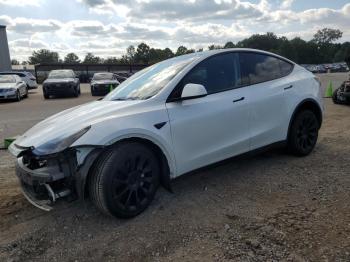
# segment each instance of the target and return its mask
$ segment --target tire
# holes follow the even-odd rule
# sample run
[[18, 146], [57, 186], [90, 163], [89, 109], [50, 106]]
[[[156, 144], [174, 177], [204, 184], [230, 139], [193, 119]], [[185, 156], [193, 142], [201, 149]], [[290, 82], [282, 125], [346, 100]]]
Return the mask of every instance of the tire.
[[311, 153], [315, 146], [317, 141], [319, 128], [320, 125], [315, 114], [312, 111], [306, 110], [298, 113], [294, 119], [290, 128], [289, 132], [288, 143], [288, 147], [289, 151], [295, 155], [300, 156], [305, 156]]
[[50, 97], [44, 90], [43, 97], [44, 95], [44, 99], [49, 99]]
[[15, 101], [20, 102], [21, 100], [21, 96], [19, 90], [17, 90], [16, 95]]
[[334, 104], [339, 104], [339, 102], [337, 98], [337, 94], [338, 90], [337, 88], [333, 93], [332, 98]]
[[28, 93], [29, 93], [28, 89], [29, 89], [27, 85], [26, 90], [26, 92], [24, 96], [24, 98], [28, 98]]
[[80, 83], [79, 83], [78, 87], [78, 91], [79, 95], [81, 94]]
[[122, 218], [130, 218], [136, 216], [145, 210], [152, 201], [160, 182], [160, 169], [158, 160], [152, 150], [142, 144], [134, 142], [128, 142], [117, 145], [102, 155], [96, 162], [90, 175], [89, 184], [89, 191], [92, 201], [98, 209], [107, 214]]
[[340, 100], [339, 99], [338, 92], [339, 88], [337, 89], [333, 92], [332, 99], [334, 104], [345, 104], [347, 103], [346, 99]]
[[74, 91], [73, 96], [74, 97], [78, 97], [79, 96], [79, 92], [77, 87]]

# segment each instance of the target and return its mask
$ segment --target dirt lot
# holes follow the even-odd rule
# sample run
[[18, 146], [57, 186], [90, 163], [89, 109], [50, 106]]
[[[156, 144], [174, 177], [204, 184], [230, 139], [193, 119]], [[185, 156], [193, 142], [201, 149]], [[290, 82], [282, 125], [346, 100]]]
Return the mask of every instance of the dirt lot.
[[280, 150], [271, 151], [252, 157], [237, 158], [177, 179], [173, 184], [174, 194], [161, 189], [157, 194], [156, 199], [148, 210], [133, 220], [121, 220], [102, 215], [89, 203], [60, 203], [54, 211], [47, 213], [31, 206], [20, 193], [14, 171], [13, 160], [6, 151], [0, 151], [0, 261], [215, 261], [350, 261], [350, 107], [334, 105], [327, 99], [326, 104], [326, 114], [317, 147], [311, 155], [305, 158], [297, 158], [289, 155]]

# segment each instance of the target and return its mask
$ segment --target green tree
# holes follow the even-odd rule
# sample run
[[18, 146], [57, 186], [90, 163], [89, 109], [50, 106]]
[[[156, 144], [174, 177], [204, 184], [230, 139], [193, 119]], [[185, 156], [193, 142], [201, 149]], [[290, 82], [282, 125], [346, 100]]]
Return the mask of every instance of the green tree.
[[11, 65], [19, 65], [20, 64], [18, 60], [16, 59], [12, 59], [11, 61]]
[[342, 38], [343, 32], [342, 32], [338, 29], [324, 28], [322, 29], [317, 31], [317, 32], [314, 36], [313, 41], [317, 43], [318, 44], [328, 44], [332, 43], [341, 38]]
[[59, 61], [59, 56], [57, 52], [55, 52], [45, 49], [41, 49], [37, 51], [33, 51], [32, 55], [30, 56], [28, 61], [30, 65], [31, 64], [48, 63], [58, 63]]
[[228, 42], [224, 45], [225, 50], [226, 49], [231, 48], [235, 48], [235, 44], [233, 42], [230, 41]]
[[79, 58], [75, 53], [69, 53], [65, 56], [64, 61], [64, 63], [72, 64], [76, 63], [80, 63], [80, 59]]
[[98, 64], [104, 61], [100, 58], [101, 57], [96, 56], [89, 52], [90, 53], [87, 53], [84, 59], [83, 63], [86, 64]]
[[287, 38], [283, 37], [281, 38], [280, 39], [280, 43], [276, 53], [289, 59], [293, 61], [296, 61], [298, 57], [297, 56], [297, 51], [295, 48]]
[[143, 43], [142, 43], [138, 45], [137, 50], [135, 56], [137, 62], [139, 63], [143, 63], [147, 64], [149, 63], [150, 55], [150, 48], [147, 44]]
[[207, 49], [211, 50], [222, 49], [222, 46], [218, 45], [215, 45], [213, 44], [207, 47], [209, 48]]
[[163, 51], [163, 55], [166, 59], [174, 57], [174, 55], [173, 51], [169, 48], [165, 48]]
[[247, 48], [251, 48], [263, 50], [272, 52], [276, 52], [277, 51], [279, 47], [280, 41], [276, 35], [274, 33], [269, 32], [267, 33], [262, 35], [258, 34], [255, 34], [248, 38], [241, 41], [237, 43], [237, 47]]
[[135, 47], [132, 45], [130, 45], [127, 49], [127, 55], [126, 55], [128, 59], [127, 59], [129, 63], [133, 64], [135, 62], [135, 58], [136, 52]]
[[342, 62], [346, 61], [347, 58], [350, 57], [350, 42], [346, 42], [341, 45], [341, 46], [335, 54], [334, 57], [333, 62]]
[[120, 60], [115, 57], [109, 57], [107, 58], [103, 61], [105, 65], [106, 64], [116, 64], [120, 63]]
[[178, 56], [191, 53], [193, 53], [196, 51], [193, 49], [188, 49], [184, 46], [180, 46], [179, 48], [178, 46], [177, 52], [176, 50], [175, 56]]
[[182, 46], [178, 47], [178, 48], [175, 54], [177, 56], [187, 54], [188, 50], [185, 46]]

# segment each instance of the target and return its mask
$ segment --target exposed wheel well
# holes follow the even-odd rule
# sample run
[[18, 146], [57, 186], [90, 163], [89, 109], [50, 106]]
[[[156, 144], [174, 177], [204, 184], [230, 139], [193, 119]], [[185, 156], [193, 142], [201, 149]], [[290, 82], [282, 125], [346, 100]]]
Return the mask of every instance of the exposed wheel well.
[[290, 121], [288, 131], [288, 138], [289, 136], [289, 132], [291, 125], [298, 114], [300, 112], [305, 110], [309, 110], [313, 112], [316, 116], [319, 123], [319, 128], [321, 127], [323, 118], [322, 117], [322, 111], [320, 107], [317, 103], [317, 102], [311, 99], [308, 99], [303, 101], [298, 105], [293, 114]]
[[93, 170], [93, 166], [98, 160], [98, 159], [105, 151], [119, 143], [134, 142], [140, 143], [145, 145], [153, 151], [159, 161], [160, 168], [161, 170], [161, 185], [168, 190], [172, 192], [172, 190], [170, 184], [170, 170], [168, 162], [166, 157], [163, 152], [161, 148], [152, 142], [146, 139], [134, 137], [130, 138], [124, 139], [118, 141], [114, 144], [101, 151], [97, 157], [96, 157], [94, 162], [91, 166], [88, 173], [86, 178], [85, 181], [84, 191], [85, 191], [84, 195], [87, 196], [88, 194], [87, 189], [88, 191], [88, 182], [90, 178], [91, 174], [91, 170]]

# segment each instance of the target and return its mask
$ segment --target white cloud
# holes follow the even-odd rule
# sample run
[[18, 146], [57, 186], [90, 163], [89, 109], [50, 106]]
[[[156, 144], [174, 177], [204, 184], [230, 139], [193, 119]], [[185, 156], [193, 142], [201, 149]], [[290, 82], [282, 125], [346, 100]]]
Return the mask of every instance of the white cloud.
[[295, 0], [282, 0], [281, 7], [281, 9], [290, 9], [290, 8], [292, 5], [294, 1]]
[[40, 5], [42, 1], [40, 0], [0, 0], [0, 7], [1, 5], [16, 6], [21, 6], [19, 7], [28, 6], [40, 6]]
[[[62, 16], [62, 21], [53, 19], [35, 19], [20, 17], [13, 17], [0, 13], [0, 24], [7, 25], [9, 35], [11, 54], [18, 56], [30, 55], [33, 50], [44, 47], [54, 50], [63, 55], [68, 52], [75, 52], [83, 57], [87, 51], [106, 57], [120, 55], [128, 45], [136, 45], [141, 42], [145, 42], [153, 47], [162, 48], [169, 47], [175, 50], [178, 46], [183, 44], [191, 48], [206, 47], [211, 44], [223, 44], [228, 41], [236, 42], [255, 33], [263, 33], [270, 31], [289, 37], [300, 36], [309, 40], [317, 30], [323, 27], [329, 27], [338, 28], [344, 32], [343, 40], [350, 40], [350, 2], [339, 9], [325, 8], [317, 8], [299, 11], [292, 11], [293, 0], [277, 0], [273, 1], [261, 0], [254, 4], [245, 0], [76, 0], [75, 4], [86, 5], [88, 9], [81, 8], [80, 12], [85, 12], [85, 16], [75, 20], [69, 20], [70, 16]], [[6, 2], [6, 0], [0, 0], [0, 6]], [[45, 0], [34, 0], [38, 3]], [[20, 0], [14, 0], [17, 4]]]

